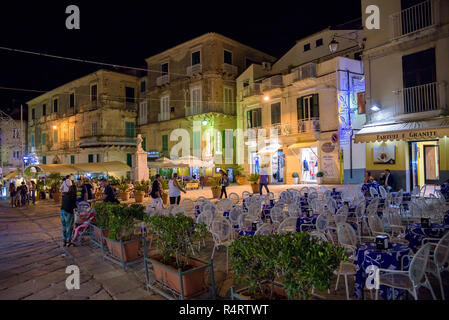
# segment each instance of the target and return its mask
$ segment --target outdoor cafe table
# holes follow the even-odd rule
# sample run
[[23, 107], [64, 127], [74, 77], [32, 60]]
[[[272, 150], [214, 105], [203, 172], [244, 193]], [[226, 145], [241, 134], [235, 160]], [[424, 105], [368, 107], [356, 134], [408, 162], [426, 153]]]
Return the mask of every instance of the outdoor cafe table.
[[[410, 248], [404, 244], [398, 243], [392, 243], [391, 249], [383, 250], [376, 249], [376, 242], [367, 242], [357, 246], [356, 259], [354, 262], [357, 267], [355, 282], [354, 295], [359, 299], [364, 298], [364, 289], [368, 275], [365, 270], [371, 265], [375, 265], [379, 268], [395, 270], [401, 270], [401, 260], [404, 255], [410, 254]], [[379, 293], [384, 300], [391, 300], [393, 297], [393, 288], [381, 285], [379, 288]], [[404, 290], [398, 289], [394, 289], [394, 299], [398, 299], [404, 294]], [[409, 259], [405, 258], [404, 261], [404, 270], [408, 270]]]
[[449, 230], [449, 225], [434, 224], [429, 228], [422, 228], [421, 223], [413, 223], [408, 226], [406, 233], [405, 239], [409, 241], [410, 248], [415, 252], [416, 252], [418, 248], [422, 245], [422, 240], [425, 238], [434, 238], [439, 239], [443, 237]]

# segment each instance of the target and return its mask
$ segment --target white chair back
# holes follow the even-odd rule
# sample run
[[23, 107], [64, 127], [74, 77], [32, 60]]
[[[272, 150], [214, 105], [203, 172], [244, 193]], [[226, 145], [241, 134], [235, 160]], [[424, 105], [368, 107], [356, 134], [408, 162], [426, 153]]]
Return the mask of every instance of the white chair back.
[[352, 226], [347, 223], [342, 223], [337, 225], [337, 229], [338, 243], [341, 245], [346, 245], [353, 246], [353, 247], [357, 246], [357, 236]]
[[278, 230], [278, 234], [292, 233], [296, 233], [297, 219], [296, 217], [289, 217], [284, 220], [283, 220], [279, 226]]
[[240, 200], [239, 195], [236, 193], [233, 192], [229, 194], [228, 198], [232, 201], [233, 205], [238, 205], [238, 204]]
[[255, 235], [266, 235], [273, 234], [274, 229], [272, 224], [268, 223], [264, 223], [259, 227], [255, 233]]

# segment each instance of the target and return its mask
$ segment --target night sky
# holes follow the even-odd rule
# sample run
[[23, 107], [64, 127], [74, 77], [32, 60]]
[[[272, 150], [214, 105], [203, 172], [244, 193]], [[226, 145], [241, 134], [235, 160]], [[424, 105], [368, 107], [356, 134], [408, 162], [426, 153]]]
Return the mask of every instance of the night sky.
[[[167, 1], [82, 1], [2, 1], [0, 5], [0, 46], [137, 67], [145, 67], [144, 59], [181, 43], [208, 32], [216, 32], [279, 58], [293, 46], [296, 40], [332, 25], [338, 25], [361, 17], [360, 0], [322, 1], [272, 1], [265, 3], [261, 1]], [[9, 87], [47, 91], [101, 68], [99, 66], [4, 51], [0, 49], [0, 87]], [[39, 95], [39, 93], [0, 90], [0, 108], [4, 111], [17, 106]], [[66, 15], [65, 10], [71, 3], [79, 6], [81, 15], [80, 30], [67, 30], [65, 26]]]

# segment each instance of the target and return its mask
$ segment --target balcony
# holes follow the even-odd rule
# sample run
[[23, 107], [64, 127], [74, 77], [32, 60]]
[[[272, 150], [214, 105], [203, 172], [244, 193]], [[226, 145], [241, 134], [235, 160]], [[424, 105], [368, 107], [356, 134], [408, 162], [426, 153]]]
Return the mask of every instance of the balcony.
[[198, 73], [201, 73], [202, 71], [202, 66], [201, 64], [197, 64], [195, 65], [194, 65], [187, 67], [187, 74], [188, 76], [192, 76]]
[[98, 147], [120, 146], [125, 147], [136, 147], [137, 139], [132, 137], [116, 136], [94, 136], [90, 137], [84, 137], [79, 140], [79, 147], [83, 148]]
[[245, 99], [243, 98], [248, 98], [248, 97], [260, 95], [262, 94], [261, 89], [261, 87], [259, 83], [253, 83], [249, 85], [245, 87], [244, 87], [241, 93], [241, 100]]
[[402, 89], [396, 92], [398, 96], [398, 105], [396, 109], [396, 115], [405, 114], [412, 114], [416, 113], [434, 111], [446, 109], [446, 83], [442, 82], [434, 82], [428, 84], [412, 87]]
[[261, 90], [264, 92], [275, 89], [278, 89], [282, 87], [283, 83], [282, 75], [277, 75], [263, 80], [262, 83]]
[[309, 63], [294, 69], [293, 70], [290, 74], [286, 75], [284, 81], [287, 85], [299, 81], [301, 81], [309, 79], [313, 79], [317, 77], [317, 64], [315, 63]]
[[268, 127], [267, 134], [271, 135], [275, 135], [276, 131], [278, 136], [285, 136], [301, 134], [320, 132], [320, 122], [319, 118], [312, 118], [307, 120], [299, 120], [295, 122], [289, 123], [282, 123], [273, 125]]
[[235, 116], [236, 112], [235, 103], [203, 103], [203, 104], [192, 107], [191, 106], [187, 107], [186, 108], [186, 112], [185, 116], [191, 116], [200, 114], [211, 113], [220, 113]]
[[166, 121], [170, 120], [170, 113], [159, 113], [158, 116], [158, 121]]
[[222, 72], [225, 73], [232, 75], [237, 75], [238, 73], [238, 67], [230, 64], [225, 63], [223, 64], [222, 65]]
[[170, 82], [170, 78], [169, 74], [168, 74], [160, 76], [156, 79], [157, 85], [157, 86], [161, 86]]
[[439, 24], [439, 13], [440, 7], [439, 0], [428, 0], [411, 7], [390, 15], [391, 33], [391, 40], [394, 40], [404, 36], [412, 34], [435, 26]]

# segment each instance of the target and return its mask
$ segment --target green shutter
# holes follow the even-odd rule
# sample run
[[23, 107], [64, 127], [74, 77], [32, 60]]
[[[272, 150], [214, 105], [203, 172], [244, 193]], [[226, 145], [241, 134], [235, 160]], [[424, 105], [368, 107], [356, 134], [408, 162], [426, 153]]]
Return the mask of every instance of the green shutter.
[[34, 147], [35, 145], [35, 137], [36, 136], [32, 135], [31, 140], [31, 146]]
[[46, 144], [46, 135], [44, 132], [42, 135], [42, 145], [45, 146]]
[[168, 135], [163, 135], [162, 138], [162, 149], [164, 157], [168, 157]]
[[46, 156], [43, 156], [42, 159], [42, 164], [46, 164]]
[[314, 94], [312, 100], [313, 105], [312, 106], [312, 113], [311, 117], [314, 118], [319, 118], [319, 94]]
[[58, 143], [58, 131], [54, 131], [54, 143]]
[[127, 165], [131, 167], [132, 167], [132, 154], [129, 154], [128, 152], [127, 157]]
[[93, 163], [93, 154], [89, 154], [88, 157], [88, 161], [89, 163]]
[[251, 111], [247, 111], [247, 128], [251, 128], [252, 126], [252, 124], [251, 117], [252, 119], [251, 115]]
[[304, 106], [303, 101], [303, 97], [301, 97], [297, 99], [297, 119], [299, 120], [303, 119], [303, 112]]
[[261, 108], [257, 109], [257, 127], [260, 127], [261, 125]]
[[75, 162], [75, 156], [73, 155], [71, 155], [71, 164], [74, 164]]
[[142, 148], [145, 152], [146, 150], [146, 138], [145, 136], [142, 140]]
[[125, 126], [126, 133], [125, 133], [127, 137], [135, 137], [135, 126], [134, 122], [127, 122], [126, 121]]
[[225, 132], [227, 131], [223, 130], [222, 133], [222, 146], [221, 146], [223, 150], [226, 146], [226, 139]]

